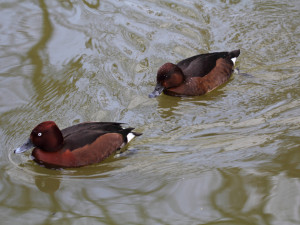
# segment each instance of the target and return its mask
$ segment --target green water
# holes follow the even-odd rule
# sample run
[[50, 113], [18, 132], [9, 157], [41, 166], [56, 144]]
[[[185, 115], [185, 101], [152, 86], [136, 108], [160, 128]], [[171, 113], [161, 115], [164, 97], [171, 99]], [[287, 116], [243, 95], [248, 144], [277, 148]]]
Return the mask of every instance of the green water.
[[[298, 0], [269, 1], [223, 0], [206, 1], [188, 0], [175, 2], [167, 0], [129, 1], [86, 0], [82, 1], [0, 1], [0, 168], [0, 224], [59, 224], [181, 224], [231, 225], [256, 224], [292, 225], [300, 223], [300, 137], [300, 4]], [[102, 163], [77, 169], [57, 170], [46, 169], [31, 161], [30, 152], [15, 156], [12, 151], [24, 142], [35, 125], [46, 120], [54, 120], [61, 129], [83, 121], [115, 121], [127, 123], [143, 134], [128, 145], [124, 154], [118, 158], [111, 157]], [[236, 65], [245, 73], [250, 73], [252, 77], [234, 74], [229, 82], [205, 96], [184, 98], [176, 98], [163, 95], [155, 99], [149, 99], [148, 95], [154, 88], [156, 71], [165, 62], [177, 62], [196, 53], [242, 49]]]

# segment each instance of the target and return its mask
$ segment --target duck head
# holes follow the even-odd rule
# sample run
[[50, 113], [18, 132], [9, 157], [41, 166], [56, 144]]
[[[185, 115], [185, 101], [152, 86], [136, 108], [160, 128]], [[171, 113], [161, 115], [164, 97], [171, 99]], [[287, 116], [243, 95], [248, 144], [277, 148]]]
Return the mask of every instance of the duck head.
[[53, 121], [45, 121], [36, 126], [32, 131], [28, 140], [28, 141], [14, 151], [14, 153], [21, 153], [26, 151], [31, 148], [36, 147], [44, 151], [49, 152], [53, 152], [57, 151], [62, 147], [64, 140], [61, 131]]
[[177, 65], [171, 63], [167, 63], [160, 67], [157, 73], [157, 83], [155, 88], [153, 92], [149, 94], [149, 97], [152, 98], [159, 96], [163, 91], [163, 90], [180, 86], [184, 81], [184, 75], [182, 71]]

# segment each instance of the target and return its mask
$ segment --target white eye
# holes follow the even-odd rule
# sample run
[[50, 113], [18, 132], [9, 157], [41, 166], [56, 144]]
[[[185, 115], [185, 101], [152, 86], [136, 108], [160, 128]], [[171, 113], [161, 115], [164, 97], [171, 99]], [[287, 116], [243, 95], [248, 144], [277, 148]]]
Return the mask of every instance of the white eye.
[[42, 136], [42, 133], [39, 133], [36, 135], [41, 136]]

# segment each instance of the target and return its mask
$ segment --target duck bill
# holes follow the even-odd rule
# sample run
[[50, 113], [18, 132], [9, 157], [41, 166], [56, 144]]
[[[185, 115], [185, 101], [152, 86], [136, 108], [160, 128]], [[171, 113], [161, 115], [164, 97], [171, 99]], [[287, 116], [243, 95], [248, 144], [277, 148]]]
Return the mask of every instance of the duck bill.
[[163, 92], [164, 88], [162, 85], [158, 83], [155, 88], [153, 92], [149, 94], [149, 98], [154, 98], [158, 96]]
[[22, 153], [34, 147], [34, 146], [30, 139], [28, 139], [26, 143], [24, 143], [21, 147], [17, 148], [14, 152], [16, 154]]

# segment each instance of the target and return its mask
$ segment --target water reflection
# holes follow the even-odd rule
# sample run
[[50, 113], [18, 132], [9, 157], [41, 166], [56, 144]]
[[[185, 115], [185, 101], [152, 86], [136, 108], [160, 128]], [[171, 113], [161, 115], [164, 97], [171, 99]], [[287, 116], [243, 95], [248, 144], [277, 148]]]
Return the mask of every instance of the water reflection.
[[283, 173], [285, 177], [286, 176], [290, 178], [299, 178], [300, 176], [300, 143], [299, 136], [295, 136], [290, 134], [288, 134], [289, 130], [285, 136], [284, 141], [281, 142], [279, 147], [276, 153], [273, 157], [271, 162], [265, 165], [260, 165], [262, 166], [258, 169], [266, 173], [266, 171], [274, 176], [277, 176]]
[[255, 224], [270, 224], [272, 217], [270, 214], [264, 212], [264, 208], [266, 207], [266, 197], [269, 196], [270, 179], [269, 178], [254, 174], [245, 174], [245, 171], [238, 169], [233, 168], [220, 171], [223, 181], [221, 185], [215, 190], [211, 193], [210, 197], [212, 205], [220, 214], [220, 217], [224, 219], [225, 224], [246, 224], [250, 221]]
[[83, 3], [90, 8], [95, 9], [97, 9], [100, 5], [100, 0], [91, 1], [83, 0]]

